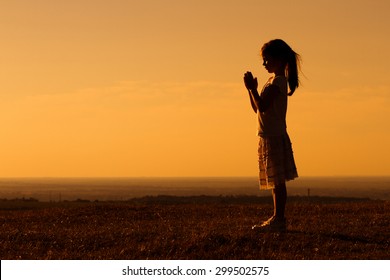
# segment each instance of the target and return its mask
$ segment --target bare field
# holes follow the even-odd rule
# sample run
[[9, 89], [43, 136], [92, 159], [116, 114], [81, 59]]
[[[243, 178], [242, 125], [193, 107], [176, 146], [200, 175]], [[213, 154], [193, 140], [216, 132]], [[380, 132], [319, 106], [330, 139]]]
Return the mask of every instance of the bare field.
[[269, 197], [240, 196], [221, 197], [200, 196], [194, 197], [180, 197], [161, 196], [135, 199], [124, 202], [72, 202], [48, 203], [33, 201], [1, 201], [0, 206], [0, 259], [246, 259], [390, 259], [390, 201], [318, 197], [307, 198], [290, 196], [287, 208], [288, 229], [287, 233], [268, 233], [256, 234], [251, 231], [251, 226], [269, 217], [272, 212], [272, 203]]

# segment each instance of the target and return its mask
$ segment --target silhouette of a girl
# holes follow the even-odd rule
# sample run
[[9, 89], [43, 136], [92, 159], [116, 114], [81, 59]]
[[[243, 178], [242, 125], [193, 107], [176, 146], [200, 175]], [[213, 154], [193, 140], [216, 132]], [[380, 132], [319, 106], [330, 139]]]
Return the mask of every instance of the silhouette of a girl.
[[253, 111], [257, 114], [259, 143], [258, 149], [259, 163], [259, 177], [261, 190], [272, 189], [274, 205], [274, 213], [272, 217], [266, 221], [258, 225], [251, 227], [256, 230], [277, 231], [286, 231], [285, 208], [287, 197], [286, 181], [292, 180], [298, 176], [293, 154], [291, 142], [287, 132], [286, 123], [287, 101], [288, 96], [291, 96], [299, 85], [298, 71], [300, 60], [300, 56], [292, 50], [290, 46], [281, 39], [274, 39], [262, 46], [261, 53], [264, 62], [263, 65], [268, 72], [274, 74], [266, 83], [259, 94], [257, 89], [258, 85], [257, 78], [254, 78], [251, 72], [246, 72], [244, 76], [244, 83], [249, 93], [250, 101]]

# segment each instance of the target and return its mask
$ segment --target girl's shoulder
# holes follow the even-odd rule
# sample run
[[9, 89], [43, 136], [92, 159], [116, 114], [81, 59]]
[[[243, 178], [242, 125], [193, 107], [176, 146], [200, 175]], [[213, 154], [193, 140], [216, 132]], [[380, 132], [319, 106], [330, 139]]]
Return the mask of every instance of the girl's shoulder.
[[272, 81], [270, 82], [274, 84], [275, 83], [287, 83], [287, 78], [284, 76], [276, 76], [272, 77], [268, 80]]
[[284, 76], [274, 76], [276, 77], [272, 77], [270, 83], [279, 87], [280, 91], [287, 94], [288, 90], [287, 83], [287, 78]]

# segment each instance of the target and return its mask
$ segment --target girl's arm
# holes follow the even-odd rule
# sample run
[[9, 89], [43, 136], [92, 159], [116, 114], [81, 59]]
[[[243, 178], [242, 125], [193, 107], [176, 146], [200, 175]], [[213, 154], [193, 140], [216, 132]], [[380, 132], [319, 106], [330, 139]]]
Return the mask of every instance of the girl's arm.
[[[253, 78], [253, 77], [252, 73], [248, 71], [244, 75], [244, 83], [248, 91], [251, 104], [252, 108], [256, 114], [259, 108], [257, 100], [255, 96], [252, 92], [257, 92], [257, 85], [258, 87], [257, 78]], [[258, 93], [257, 94], [257, 96], [259, 96]]]
[[278, 87], [274, 85], [270, 85], [266, 87], [260, 96], [257, 90], [258, 89], [249, 90], [249, 92], [251, 96], [251, 100], [255, 105], [257, 110], [261, 112], [264, 112], [268, 110], [271, 106], [274, 98], [279, 91]]
[[268, 85], [260, 96], [257, 90], [258, 83], [257, 82], [257, 78], [253, 78], [253, 75], [249, 72], [248, 72], [244, 75], [244, 79], [245, 85], [248, 90], [252, 107], [255, 113], [257, 113], [257, 111], [264, 112], [271, 106], [273, 99], [276, 95], [279, 90], [278, 86], [272, 85]]
[[258, 108], [256, 104], [256, 101], [254, 99], [252, 95], [251, 90], [248, 89], [249, 96], [252, 108], [255, 113], [257, 113]]

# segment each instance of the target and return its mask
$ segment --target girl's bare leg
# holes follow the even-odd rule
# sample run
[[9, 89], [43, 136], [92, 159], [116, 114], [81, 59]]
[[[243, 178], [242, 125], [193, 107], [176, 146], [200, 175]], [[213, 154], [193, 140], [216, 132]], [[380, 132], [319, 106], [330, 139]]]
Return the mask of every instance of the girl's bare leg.
[[255, 225], [251, 228], [254, 230], [258, 230], [262, 232], [265, 231], [269, 231], [282, 232], [286, 231], [285, 209], [287, 198], [287, 191], [285, 183], [278, 185], [272, 190], [274, 205], [274, 214], [271, 218], [259, 225]]
[[286, 185], [287, 184], [283, 183], [276, 186], [275, 187], [272, 192], [273, 196], [274, 208], [274, 217], [278, 219], [284, 219], [285, 217], [285, 209], [287, 198], [287, 192]]

